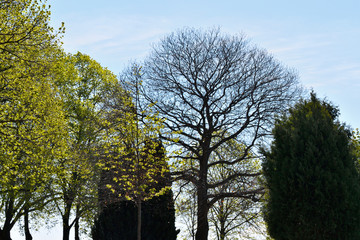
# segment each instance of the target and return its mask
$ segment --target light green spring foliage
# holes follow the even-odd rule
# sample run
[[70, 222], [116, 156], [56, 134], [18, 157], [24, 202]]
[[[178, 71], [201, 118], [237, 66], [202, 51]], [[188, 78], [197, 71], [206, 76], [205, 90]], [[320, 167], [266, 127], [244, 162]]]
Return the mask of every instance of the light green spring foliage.
[[93, 169], [94, 165], [89, 158], [92, 152], [97, 145], [104, 125], [103, 113], [103, 103], [106, 96], [106, 92], [110, 91], [117, 84], [116, 76], [87, 55], [80, 53], [73, 55], [69, 54], [65, 60], [64, 76], [59, 79], [58, 85], [64, 102], [66, 117], [68, 119], [70, 136], [71, 156], [65, 160], [65, 164], [71, 171], [66, 171], [67, 177], [72, 178], [72, 172], [76, 171], [82, 176], [79, 178], [88, 178], [94, 173]]
[[59, 89], [59, 93], [64, 103], [64, 108], [70, 136], [68, 143], [69, 149], [67, 157], [60, 160], [61, 171], [58, 171], [54, 176], [54, 182], [55, 192], [61, 196], [61, 201], [56, 203], [63, 216], [68, 216], [68, 214], [76, 208], [78, 208], [77, 217], [85, 218], [85, 220], [90, 222], [93, 217], [94, 209], [96, 206], [98, 168], [97, 170], [95, 156], [101, 142], [103, 132], [106, 127], [105, 110], [104, 102], [109, 98], [109, 94], [117, 85], [117, 79], [115, 75], [87, 55], [79, 52], [75, 54], [68, 54], [63, 57], [63, 64], [59, 66], [56, 84]]
[[[0, 24], [1, 33], [0, 38], [0, 57], [1, 61], [0, 70], [0, 116], [1, 172], [1, 186], [19, 190], [22, 186], [16, 184], [18, 179], [26, 178], [29, 185], [40, 176], [46, 180], [46, 165], [52, 166], [47, 161], [63, 154], [64, 142], [66, 131], [61, 103], [55, 94], [55, 89], [48, 73], [54, 65], [52, 54], [56, 49], [53, 45], [57, 35], [52, 34], [52, 29], [47, 26], [48, 17], [49, 13], [45, 6], [37, 6], [37, 1], [1, 1]], [[11, 186], [14, 182], [14, 176], [18, 176], [15, 184]], [[39, 169], [34, 171], [35, 166]]]
[[[139, 96], [138, 88], [141, 86], [141, 78], [140, 67], [135, 66], [133, 69], [133, 75], [134, 79], [130, 79], [122, 84], [128, 85], [129, 90], [122, 95], [121, 100], [122, 110], [117, 112], [108, 124], [109, 128], [107, 134], [104, 139], [103, 153], [101, 167], [106, 171], [111, 171], [113, 175], [112, 183], [108, 183], [107, 187], [121, 198], [134, 201], [143, 201], [162, 194], [170, 187], [164, 181], [169, 170], [167, 164], [167, 160], [165, 156], [165, 150], [158, 139], [160, 132], [163, 127], [163, 122], [151, 109], [150, 105], [144, 110], [139, 110], [135, 99]], [[113, 108], [112, 111], [117, 111]]]
[[58, 79], [57, 84], [59, 87], [61, 95], [64, 101], [66, 116], [69, 121], [70, 130], [73, 143], [77, 145], [80, 148], [88, 148], [90, 145], [95, 143], [100, 134], [100, 131], [106, 123], [104, 117], [104, 103], [112, 89], [116, 88], [117, 82], [116, 76], [110, 71], [102, 66], [87, 55], [80, 53], [73, 55], [70, 54], [65, 57], [65, 64], [61, 70], [62, 74]]
[[357, 161], [355, 164], [358, 170], [360, 170], [360, 132], [358, 128], [352, 132], [351, 144], [352, 142], [353, 146], [353, 149], [355, 157], [356, 155]]
[[29, 76], [29, 71], [32, 73], [44, 74], [44, 70], [49, 70], [50, 59], [54, 54], [54, 49], [60, 44], [60, 35], [64, 30], [64, 26], [60, 27], [58, 32], [55, 32], [53, 28], [49, 26], [50, 13], [49, 6], [46, 5], [46, 1], [36, 0], [19, 0], [15, 1], [5, 0], [1, 0], [0, 3], [0, 49], [1, 59], [0, 72], [11, 75], [15, 78], [21, 75], [25, 70]]
[[150, 199], [154, 196], [163, 194], [166, 189], [163, 182], [166, 173], [168, 172], [166, 158], [160, 153], [165, 151], [158, 141], [152, 141], [158, 137], [156, 133], [159, 129], [159, 123], [152, 116], [150, 120], [148, 116], [146, 120], [148, 125], [140, 127], [142, 129], [136, 129], [136, 120], [128, 121], [126, 128], [126, 135], [121, 138], [116, 142], [112, 142], [112, 153], [107, 160], [105, 169], [114, 171], [113, 181], [117, 184], [114, 186], [110, 184], [108, 186], [114, 193], [115, 191], [113, 187], [121, 189], [119, 193], [119, 196], [126, 199], [135, 201], [139, 199], [144, 200]]
[[[62, 103], [57, 94], [57, 90], [53, 82], [51, 73], [57, 66], [59, 35], [48, 25], [50, 12], [44, 1], [8, 1], [0, 0], [0, 7], [0, 186], [1, 202], [9, 201], [16, 202], [16, 206], [0, 205], [0, 210], [14, 208], [12, 213], [15, 220], [22, 214], [21, 207], [24, 202], [32, 201], [30, 195], [38, 196], [45, 191], [45, 187], [53, 173], [57, 171], [57, 159], [63, 157], [66, 153], [67, 141], [67, 130], [66, 121], [62, 109]], [[32, 209], [38, 206], [33, 204]], [[26, 198], [23, 197], [26, 192]]]
[[[96, 206], [94, 202], [97, 190], [98, 166], [105, 167], [104, 163], [96, 165], [97, 158], [106, 156], [106, 166], [120, 171], [118, 159], [128, 167], [113, 181], [126, 191], [125, 197], [146, 199], [155, 194], [160, 194], [165, 188], [159, 188], [155, 179], [167, 173], [166, 160], [157, 156], [160, 145], [155, 141], [148, 141], [157, 138], [163, 122], [157, 118], [156, 114], [147, 110], [141, 122], [135, 113], [133, 100], [120, 86], [115, 75], [85, 54], [78, 53], [73, 55], [63, 53], [60, 46], [61, 34], [65, 31], [62, 25], [57, 32], [49, 26], [50, 12], [45, 0], [0, 0], [0, 187], [1, 201], [15, 203], [19, 214], [13, 217], [15, 223], [24, 212], [18, 211], [25, 202], [32, 208], [37, 206], [30, 200], [42, 195], [47, 195], [50, 182], [54, 200], [62, 195], [63, 202], [58, 204], [59, 209], [71, 200], [71, 212], [76, 205], [81, 207], [79, 216], [91, 218], [90, 206]], [[9, 205], [0, 204], [0, 210], [9, 209]], [[139, 156], [139, 162], [128, 156], [135, 154]], [[67, 214], [63, 208], [62, 215]]]
[[66, 129], [64, 122], [64, 117], [61, 110], [61, 106], [53, 96], [51, 88], [45, 83], [33, 83], [25, 80], [14, 88], [15, 92], [7, 91], [7, 94], [2, 95], [9, 99], [4, 103], [0, 105], [1, 122], [0, 127], [0, 139], [1, 149], [0, 153], [1, 165], [1, 176], [0, 183], [2, 187], [10, 187], [10, 189], [22, 189], [21, 185], [26, 181], [27, 184], [36, 185], [36, 181], [46, 181], [47, 177], [51, 172], [49, 168], [54, 166], [53, 161], [64, 154], [65, 145]]

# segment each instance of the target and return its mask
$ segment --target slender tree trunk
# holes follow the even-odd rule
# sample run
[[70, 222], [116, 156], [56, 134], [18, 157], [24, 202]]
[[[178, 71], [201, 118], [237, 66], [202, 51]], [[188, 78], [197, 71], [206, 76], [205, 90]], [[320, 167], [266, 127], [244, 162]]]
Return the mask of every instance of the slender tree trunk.
[[79, 205], [77, 205], [76, 208], [76, 214], [75, 227], [74, 225], [75, 229], [74, 228], [75, 232], [75, 240], [80, 240], [79, 234], [80, 230], [79, 221], [80, 221], [79, 210]]
[[219, 212], [220, 229], [220, 240], [225, 240], [225, 229], [226, 231], [225, 227], [226, 219], [225, 215], [224, 210], [223, 200], [220, 201]]
[[[139, 164], [140, 160], [139, 149], [139, 128], [138, 115], [139, 95], [139, 88], [138, 90], [139, 85], [140, 69], [136, 69], [135, 71], [136, 83], [136, 103], [135, 107], [136, 113], [136, 134], [135, 139], [136, 161], [137, 181], [137, 190], [139, 190], [140, 186], [140, 173]], [[138, 196], [137, 201], [137, 240], [141, 240], [141, 219], [142, 221], [141, 214], [141, 198], [142, 197]], [[138, 194], [140, 195], [139, 191]]]
[[225, 228], [221, 227], [220, 232], [220, 240], [225, 240], [226, 233], [225, 232]]
[[75, 226], [74, 225], [75, 229], [74, 228], [75, 232], [75, 240], [80, 240], [79, 233], [80, 228], [79, 225], [79, 219], [76, 219]]
[[142, 220], [142, 216], [141, 218], [142, 212], [142, 205], [140, 197], [137, 201], [137, 240], [141, 240], [141, 234]]
[[25, 209], [24, 222], [24, 223], [25, 239], [27, 240], [31, 240], [33, 239], [31, 233], [30, 234], [29, 219], [29, 214], [27, 206]]

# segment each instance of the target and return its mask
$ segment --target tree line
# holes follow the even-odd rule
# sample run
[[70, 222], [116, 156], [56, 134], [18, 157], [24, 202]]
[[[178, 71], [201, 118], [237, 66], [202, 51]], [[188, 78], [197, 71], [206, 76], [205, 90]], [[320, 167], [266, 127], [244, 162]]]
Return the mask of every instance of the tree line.
[[250, 232], [257, 232], [265, 225], [273, 239], [358, 239], [359, 183], [356, 161], [359, 147], [358, 136], [337, 121], [338, 109], [328, 102], [319, 100], [313, 92], [309, 100], [305, 99], [295, 71], [286, 67], [264, 50], [253, 45], [242, 35], [231, 36], [221, 33], [220, 29], [201, 30], [185, 28], [162, 38], [144, 61], [133, 64], [118, 77], [87, 55], [79, 52], [75, 54], [66, 53], [61, 46], [64, 25], [56, 30], [49, 25], [50, 10], [45, 1], [35, 0], [1, 1], [0, 6], [0, 202], [0, 240], [11, 240], [10, 233], [16, 223], [22, 222], [26, 240], [32, 239], [31, 225], [60, 215], [64, 240], [69, 240], [70, 229], [74, 229], [76, 240], [80, 239], [81, 228], [90, 231], [93, 239], [176, 239], [179, 231], [175, 229], [175, 205], [178, 221], [184, 220], [185, 228], [180, 231], [189, 239], [206, 240], [211, 234], [222, 240], [245, 236]]
[[[122, 191], [114, 193], [119, 199], [133, 200], [139, 204], [150, 196], [169, 192], [169, 183], [161, 183], [166, 177], [168, 170], [165, 157], [159, 157], [156, 153], [162, 151], [161, 141], [155, 141], [162, 122], [154, 114], [147, 110], [139, 112], [130, 90], [126, 90], [116, 76], [87, 55], [81, 53], [71, 54], [64, 52], [61, 46], [61, 38], [64, 31], [64, 26], [55, 31], [49, 24], [50, 10], [44, 1], [24, 1], [1, 1], [1, 24], [0, 28], [1, 76], [0, 84], [1, 106], [0, 126], [1, 166], [1, 216], [0, 239], [11, 240], [10, 233], [15, 224], [22, 222], [26, 240], [32, 239], [31, 224], [38, 225], [45, 220], [60, 216], [64, 240], [69, 239], [70, 230], [74, 229], [76, 239], [80, 238], [81, 225], [92, 226], [99, 209], [99, 189], [104, 185], [112, 192], [121, 187]], [[100, 182], [104, 174], [110, 171], [116, 172], [111, 182]]]

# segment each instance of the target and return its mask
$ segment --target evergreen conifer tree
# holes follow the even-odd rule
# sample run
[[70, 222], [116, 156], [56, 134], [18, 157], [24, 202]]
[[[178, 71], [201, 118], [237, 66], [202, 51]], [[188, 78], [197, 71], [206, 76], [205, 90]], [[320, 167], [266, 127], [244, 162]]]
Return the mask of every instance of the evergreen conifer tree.
[[[93, 227], [92, 234], [93, 240], [136, 240], [137, 236], [137, 209], [136, 205], [133, 201], [125, 200], [120, 201], [111, 203], [111, 204], [104, 207], [101, 211], [98, 218], [97, 218]], [[143, 224], [142, 231], [142, 239], [147, 240], [175, 240], [178, 233], [175, 228], [175, 212], [172, 191], [168, 190], [166, 193], [160, 196], [154, 197], [142, 203], [142, 220]]]
[[265, 152], [264, 173], [268, 187], [268, 201], [264, 209], [265, 217], [270, 235], [276, 240], [351, 240], [360, 239], [360, 196], [359, 177], [354, 165], [354, 157], [351, 153], [350, 132], [337, 119], [339, 110], [327, 102], [319, 100], [312, 92], [311, 99], [302, 101], [290, 109], [289, 113], [278, 120], [273, 131], [274, 137], [270, 152]]
[[[119, 196], [123, 196], [125, 190], [118, 185], [112, 183], [115, 175], [120, 173], [116, 171], [103, 171], [102, 177], [99, 188], [100, 212], [98, 217], [95, 221], [92, 231], [93, 240], [137, 240], [137, 206], [135, 202]], [[148, 199], [142, 203], [142, 214], [141, 212], [142, 224], [141, 235], [143, 240], [175, 240], [178, 233], [175, 227], [175, 212], [172, 189], [168, 189], [162, 194]], [[167, 186], [171, 186], [171, 183], [169, 174], [162, 175], [159, 173], [155, 182], [156, 186], [149, 186], [161, 189]], [[164, 151], [161, 142], [156, 148], [154, 152], [150, 153], [157, 159], [164, 158]], [[116, 187], [110, 190], [105, 185], [112, 184]]]

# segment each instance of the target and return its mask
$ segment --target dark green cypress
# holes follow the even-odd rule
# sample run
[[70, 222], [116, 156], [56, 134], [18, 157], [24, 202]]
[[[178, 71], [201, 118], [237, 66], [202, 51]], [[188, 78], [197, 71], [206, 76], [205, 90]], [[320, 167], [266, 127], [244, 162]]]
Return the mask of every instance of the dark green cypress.
[[[92, 230], [92, 236], [93, 240], [137, 240], [137, 207], [135, 203], [118, 197], [118, 195], [112, 193], [106, 186], [106, 184], [112, 184], [116, 186], [112, 181], [115, 172], [107, 171], [103, 171], [99, 187], [100, 212], [94, 223]], [[179, 231], [175, 229], [175, 210], [172, 190], [168, 189], [165, 193], [159, 196], [155, 196], [148, 200], [142, 202], [142, 228], [141, 232], [142, 240], [175, 240]], [[171, 186], [171, 182], [169, 172], [164, 175], [159, 175], [156, 180], [156, 186], [159, 190], [167, 186]], [[154, 156], [160, 159], [165, 157], [164, 149], [161, 143], [155, 148]], [[115, 187], [116, 192], [120, 192], [124, 191], [119, 187]]]
[[137, 224], [137, 212], [136, 207], [134, 202], [130, 201], [118, 201], [105, 206], [101, 211], [93, 226], [92, 231], [92, 240], [136, 240], [137, 234], [136, 228]]
[[[93, 240], [137, 240], [137, 233], [136, 229], [137, 225], [137, 209], [135, 203], [131, 201], [121, 200], [123, 201], [115, 202], [103, 208], [99, 216], [96, 220], [92, 230], [92, 236]], [[142, 229], [142, 240], [175, 240], [178, 233], [175, 228], [175, 212], [173, 200], [172, 191], [168, 190], [166, 193], [160, 196], [149, 199], [142, 204], [142, 220], [143, 224]]]
[[359, 176], [354, 164], [355, 159], [351, 152], [350, 134], [346, 127], [338, 122], [338, 110], [330, 104], [319, 100], [313, 92], [310, 99], [302, 101], [290, 109], [289, 113], [278, 120], [273, 131], [274, 139], [270, 152], [265, 152], [264, 173], [268, 188], [267, 204], [264, 208], [264, 213], [269, 233], [275, 240], [360, 240], [360, 193]]

